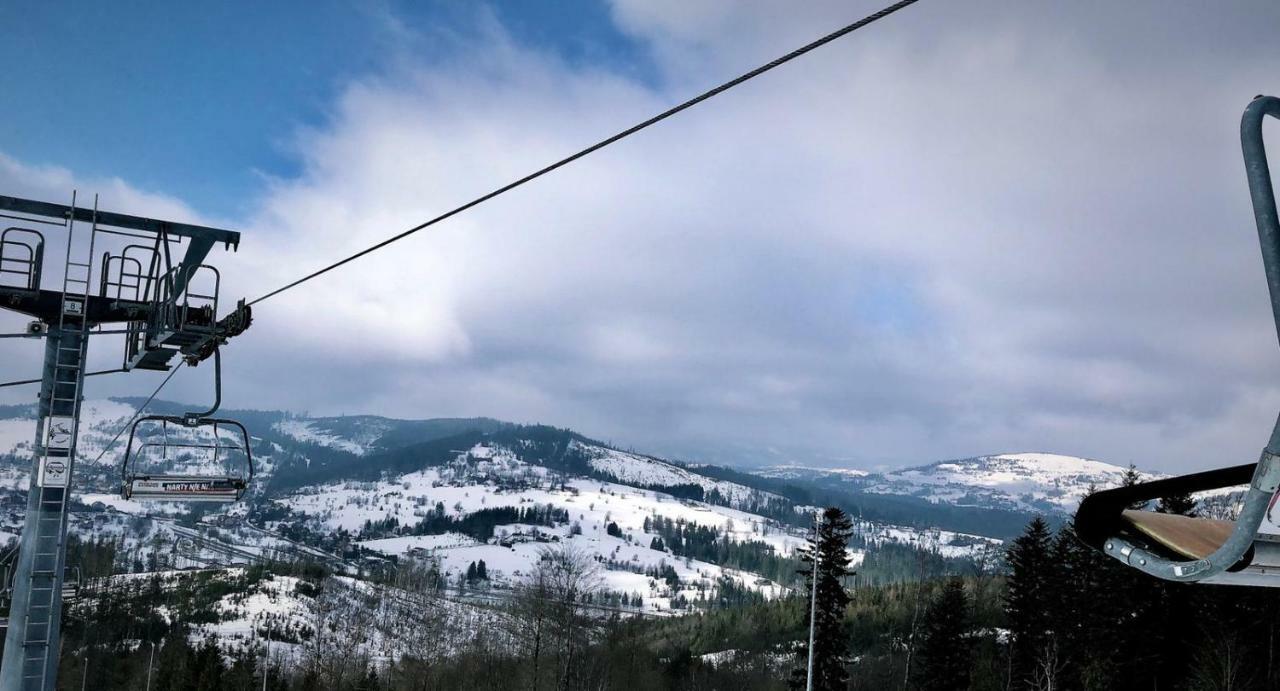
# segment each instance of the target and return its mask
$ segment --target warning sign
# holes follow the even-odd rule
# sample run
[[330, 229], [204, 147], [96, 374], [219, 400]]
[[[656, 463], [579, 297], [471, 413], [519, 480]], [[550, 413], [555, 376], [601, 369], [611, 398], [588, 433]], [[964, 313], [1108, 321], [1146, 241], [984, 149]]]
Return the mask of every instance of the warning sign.
[[39, 476], [39, 485], [45, 487], [68, 487], [70, 466], [66, 458], [46, 456], [42, 459]]
[[74, 419], [69, 416], [50, 416], [46, 418], [45, 431], [45, 445], [47, 449], [70, 450], [74, 437]]

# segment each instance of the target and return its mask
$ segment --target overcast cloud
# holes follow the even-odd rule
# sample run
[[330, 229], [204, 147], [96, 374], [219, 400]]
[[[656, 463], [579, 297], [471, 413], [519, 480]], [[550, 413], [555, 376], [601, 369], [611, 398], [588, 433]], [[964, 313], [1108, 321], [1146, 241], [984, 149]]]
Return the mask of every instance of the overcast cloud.
[[[226, 349], [227, 405], [407, 417], [481, 415], [562, 425], [635, 449], [715, 461], [894, 465], [1001, 451], [1048, 450], [1169, 471], [1254, 461], [1280, 406], [1280, 365], [1239, 151], [1239, 113], [1254, 94], [1280, 92], [1280, 60], [1270, 34], [1280, 23], [1276, 3], [959, 2], [927, 1], [612, 148], [261, 306], [254, 329]], [[0, 157], [0, 186], [14, 193], [61, 200], [71, 186], [101, 192], [110, 207], [234, 225], [245, 233], [241, 251], [223, 258], [226, 292], [254, 296], [545, 164], [873, 9], [868, 2], [768, 3], [615, 1], [617, 26], [649, 47], [662, 75], [656, 86], [565, 62], [514, 42], [497, 19], [478, 12], [479, 40], [413, 28], [385, 16], [394, 69], [349, 83], [324, 127], [299, 130], [292, 145], [303, 165], [296, 179], [264, 179], [259, 209], [248, 218], [211, 219], [166, 196]], [[146, 394], [154, 374], [95, 381], [89, 395]], [[29, 377], [39, 347], [5, 343], [5, 378]], [[170, 397], [203, 400], [204, 369], [181, 374]], [[94, 354], [106, 366], [119, 355], [104, 343]], [[430, 41], [433, 60], [416, 59]]]

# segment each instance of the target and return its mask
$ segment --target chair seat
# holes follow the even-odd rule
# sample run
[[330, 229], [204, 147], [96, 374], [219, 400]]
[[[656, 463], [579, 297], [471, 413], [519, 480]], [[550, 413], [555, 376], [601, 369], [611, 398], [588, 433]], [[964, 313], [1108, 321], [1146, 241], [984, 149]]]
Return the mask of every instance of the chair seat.
[[1213, 553], [1225, 543], [1235, 528], [1234, 521], [1191, 517], [1147, 511], [1125, 510], [1121, 516], [1127, 525], [1166, 548], [1189, 559], [1202, 559]]

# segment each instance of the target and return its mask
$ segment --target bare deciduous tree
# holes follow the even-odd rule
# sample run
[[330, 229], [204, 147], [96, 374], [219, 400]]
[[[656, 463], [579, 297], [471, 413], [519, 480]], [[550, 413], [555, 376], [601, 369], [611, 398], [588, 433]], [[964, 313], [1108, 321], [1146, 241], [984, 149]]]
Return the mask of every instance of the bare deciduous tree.
[[590, 621], [582, 609], [583, 602], [600, 589], [602, 582], [598, 563], [590, 553], [572, 544], [541, 549], [538, 563], [520, 586], [512, 605], [513, 634], [528, 656], [531, 664], [529, 686], [532, 691], [537, 691], [544, 673], [542, 662], [548, 651], [556, 657], [556, 684], [559, 689], [568, 689], [572, 685], [577, 654], [585, 644], [590, 630]]

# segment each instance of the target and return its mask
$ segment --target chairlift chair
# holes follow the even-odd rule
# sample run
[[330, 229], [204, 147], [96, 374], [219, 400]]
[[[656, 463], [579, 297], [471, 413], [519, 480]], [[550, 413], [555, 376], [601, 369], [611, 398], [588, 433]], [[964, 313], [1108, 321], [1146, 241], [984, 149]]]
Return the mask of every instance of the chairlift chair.
[[[1280, 587], [1280, 513], [1274, 513], [1280, 487], [1280, 420], [1278, 420], [1258, 462], [1160, 480], [1095, 493], [1083, 500], [1075, 517], [1076, 532], [1084, 542], [1131, 567], [1166, 581]], [[1246, 107], [1241, 124], [1242, 148], [1275, 322], [1280, 333], [1280, 224], [1262, 136], [1262, 122], [1267, 115], [1280, 119], [1280, 98], [1258, 96]], [[1245, 486], [1240, 512], [1233, 521], [1183, 516], [1129, 508], [1163, 497]]]
[[73, 601], [78, 598], [82, 583], [82, 578], [80, 566], [66, 567], [64, 578], [62, 585], [62, 595], [64, 602], [68, 602]]
[[[254, 472], [250, 439], [246, 428], [236, 420], [210, 417], [220, 405], [220, 353], [214, 351], [217, 399], [209, 411], [180, 415], [149, 415], [138, 418], [131, 427], [122, 468], [122, 498], [145, 501], [170, 501], [231, 503], [240, 500], [251, 482]], [[223, 472], [211, 474], [204, 471], [211, 466]], [[198, 471], [181, 471], [184, 465], [188, 468], [195, 466]]]
[[[247, 431], [239, 421], [221, 418], [151, 415], [137, 419], [132, 427], [122, 474], [122, 496], [126, 499], [149, 500], [230, 502], [239, 501], [253, 476], [252, 454]], [[197, 472], [172, 472], [171, 468], [176, 464], [192, 465], [193, 461], [216, 466], [225, 472], [214, 475]], [[224, 432], [229, 432], [233, 438], [229, 441]]]

